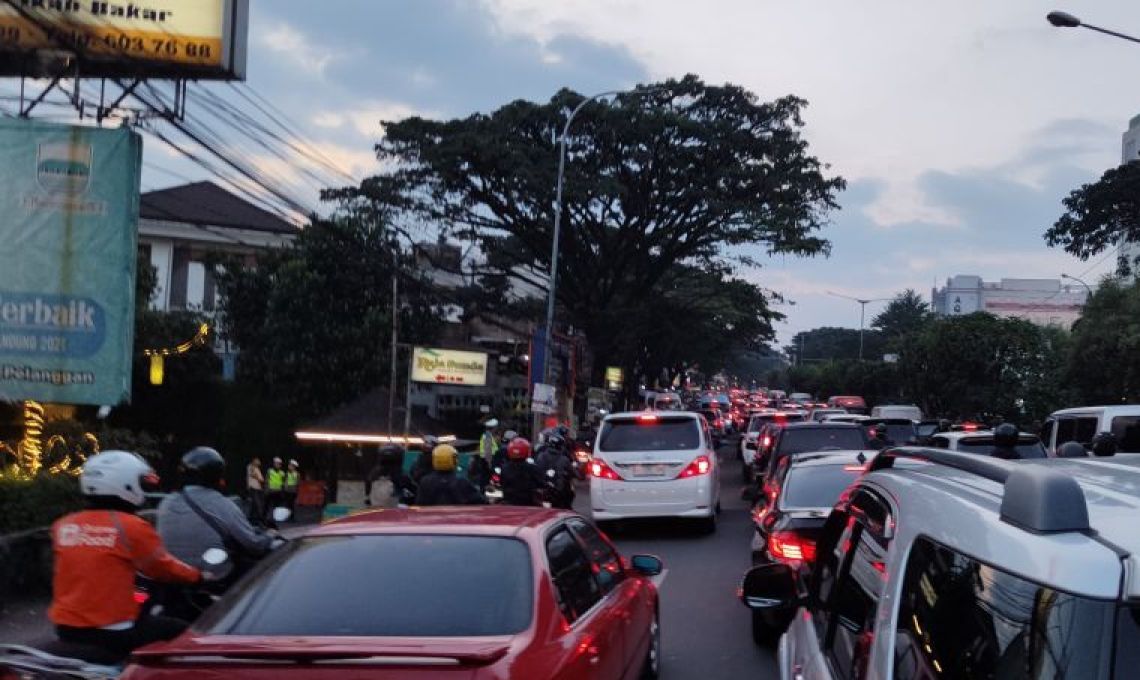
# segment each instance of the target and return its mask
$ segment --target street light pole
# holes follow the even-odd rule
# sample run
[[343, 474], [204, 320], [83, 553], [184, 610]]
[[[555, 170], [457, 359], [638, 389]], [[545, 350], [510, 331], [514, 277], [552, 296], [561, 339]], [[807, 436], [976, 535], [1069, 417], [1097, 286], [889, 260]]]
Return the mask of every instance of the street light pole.
[[1085, 23], [1078, 18], [1070, 14], [1058, 11], [1054, 11], [1049, 13], [1046, 18], [1054, 27], [1067, 28], [1080, 27], [1136, 43], [1140, 43], [1140, 38], [1101, 27]]
[[867, 304], [873, 302], [886, 301], [891, 298], [866, 299], [862, 299], [848, 296], [828, 291], [828, 294], [837, 297], [857, 302], [861, 305], [859, 344], [859, 362], [863, 361], [864, 345], [865, 315], [865, 308]]
[[1074, 281], [1080, 284], [1085, 287], [1087, 292], [1088, 298], [1087, 299], [1092, 297], [1093, 292], [1091, 288], [1085, 281], [1080, 278], [1063, 273], [1061, 275], [1061, 279], [1066, 279]]
[[551, 370], [553, 325], [554, 321], [563, 199], [564, 175], [566, 160], [567, 137], [570, 128], [578, 113], [589, 103], [601, 98], [625, 93], [634, 94], [643, 94], [659, 91], [664, 88], [646, 88], [639, 90], [615, 90], [598, 93], [582, 100], [571, 112], [564, 125], [559, 141], [559, 160], [557, 176], [554, 222], [546, 315], [546, 323], [544, 331], [543, 362], [543, 382], [549, 385]]

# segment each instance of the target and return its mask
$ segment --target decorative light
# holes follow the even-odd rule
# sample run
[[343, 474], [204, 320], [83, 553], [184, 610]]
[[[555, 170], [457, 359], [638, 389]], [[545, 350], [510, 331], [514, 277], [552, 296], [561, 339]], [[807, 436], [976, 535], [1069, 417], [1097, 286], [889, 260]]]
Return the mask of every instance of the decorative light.
[[208, 343], [210, 329], [208, 323], [201, 323], [193, 338], [171, 348], [149, 349], [144, 350], [143, 354], [150, 358], [149, 373], [150, 384], [157, 386], [163, 384], [164, 374], [164, 357], [174, 355], [182, 355], [197, 347], [204, 346]]

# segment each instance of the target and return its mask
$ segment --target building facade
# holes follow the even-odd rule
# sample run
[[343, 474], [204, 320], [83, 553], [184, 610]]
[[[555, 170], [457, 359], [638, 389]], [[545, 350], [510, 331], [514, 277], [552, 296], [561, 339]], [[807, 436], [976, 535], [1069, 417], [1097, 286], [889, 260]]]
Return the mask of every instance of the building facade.
[[1070, 328], [1079, 317], [1088, 293], [1085, 287], [1079, 284], [1070, 285], [1057, 279], [1024, 279], [1004, 278], [997, 282], [987, 282], [977, 275], [957, 275], [948, 279], [945, 287], [932, 290], [932, 310], [938, 316], [957, 316], [982, 311], [1002, 317], [1022, 318], [1038, 325]]
[[[1122, 136], [1122, 163], [1140, 161], [1140, 114], [1131, 119], [1129, 127]], [[1140, 256], [1140, 243], [1134, 241], [1122, 244], [1120, 255], [1128, 264], [1134, 274], [1140, 275], [1140, 268], [1137, 261]]]

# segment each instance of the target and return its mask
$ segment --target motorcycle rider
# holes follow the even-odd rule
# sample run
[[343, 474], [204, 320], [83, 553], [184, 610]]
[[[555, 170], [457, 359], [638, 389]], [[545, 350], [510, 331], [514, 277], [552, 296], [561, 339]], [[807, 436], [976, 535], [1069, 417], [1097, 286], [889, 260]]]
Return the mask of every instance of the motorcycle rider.
[[[1003, 423], [993, 428], [993, 437], [994, 445], [991, 455], [994, 457], [1009, 460], [1017, 460], [1026, 457], [1016, 449], [1019, 438], [1019, 431], [1015, 424], [1009, 423]], [[1045, 457], [1043, 456], [1033, 456], [1036, 457]]]
[[532, 449], [530, 442], [526, 438], [515, 437], [507, 448], [507, 460], [502, 467], [502, 471], [500, 476], [503, 495], [503, 503], [507, 505], [526, 506], [540, 506], [539, 491], [547, 486], [547, 480], [542, 471], [531, 459]]
[[568, 509], [572, 507], [574, 496], [574, 491], [572, 479], [574, 475], [573, 465], [569, 457], [566, 453], [566, 441], [561, 434], [553, 433], [547, 440], [546, 444], [540, 448], [535, 462], [540, 471], [545, 475], [549, 470], [554, 472], [551, 482], [554, 490], [552, 505], [557, 508]]
[[424, 506], [447, 505], [471, 505], [486, 504], [486, 498], [472, 483], [457, 476], [458, 452], [454, 447], [448, 444], [440, 444], [433, 449], [431, 458], [433, 471], [420, 478], [416, 501], [416, 505]]
[[181, 459], [180, 466], [183, 482], [181, 491], [167, 496], [158, 507], [156, 526], [159, 534], [174, 556], [199, 568], [203, 568], [202, 556], [208, 549], [217, 548], [227, 550], [239, 572], [269, 552], [275, 539], [275, 535], [255, 529], [235, 504], [220, 492], [224, 485], [225, 459], [217, 450], [207, 447], [196, 447], [187, 452]]
[[1081, 443], [1074, 441], [1069, 441], [1057, 447], [1056, 453], [1056, 457], [1061, 458], [1085, 458], [1089, 456], [1089, 452]]
[[885, 449], [895, 445], [895, 441], [889, 440], [886, 423], [875, 424], [873, 437], [868, 443], [869, 448], [879, 450]]
[[518, 433], [513, 430], [507, 430], [503, 435], [501, 443], [492, 459], [492, 469], [501, 469], [507, 459], [507, 451], [511, 442], [518, 437]]
[[408, 475], [403, 472], [404, 451], [401, 447], [390, 444], [380, 449], [377, 465], [370, 471], [365, 486], [365, 503], [373, 507], [384, 508], [394, 508], [401, 504], [407, 504], [414, 500], [416, 495], [416, 485]]
[[135, 572], [159, 582], [194, 584], [213, 578], [167, 553], [158, 532], [135, 513], [145, 502], [145, 490], [157, 488], [158, 478], [153, 469], [136, 454], [124, 451], [107, 451], [91, 457], [84, 465], [79, 478], [80, 489], [86, 500], [87, 509], [64, 516], [54, 523], [51, 530], [54, 558], [53, 596], [49, 616], [61, 641], [102, 648], [123, 658], [138, 647], [154, 642], [173, 639], [186, 629], [186, 622], [166, 617], [143, 615], [141, 605], [134, 600]]
[[1093, 456], [1102, 457], [1114, 456], [1117, 452], [1118, 448], [1118, 442], [1116, 436], [1110, 432], [1101, 432], [1094, 436], [1090, 444], [1090, 448]]

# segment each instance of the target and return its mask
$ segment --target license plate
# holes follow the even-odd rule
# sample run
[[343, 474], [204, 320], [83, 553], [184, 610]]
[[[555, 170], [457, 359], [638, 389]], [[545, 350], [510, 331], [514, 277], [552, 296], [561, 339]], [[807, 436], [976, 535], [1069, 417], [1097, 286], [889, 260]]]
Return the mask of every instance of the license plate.
[[668, 466], [661, 464], [656, 465], [638, 465], [632, 468], [633, 477], [651, 477], [664, 476], [667, 472]]

